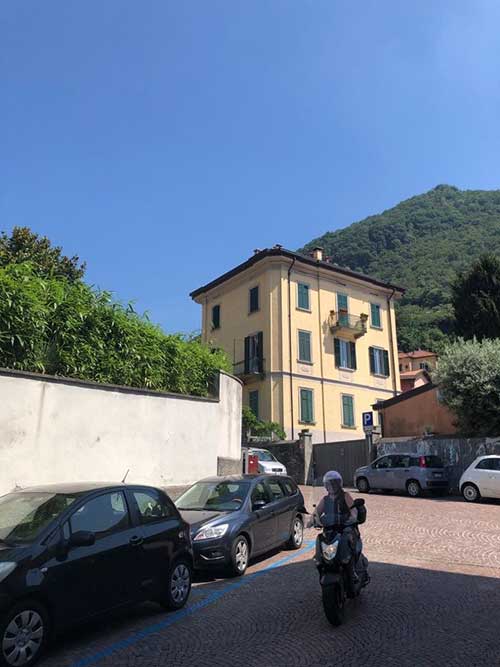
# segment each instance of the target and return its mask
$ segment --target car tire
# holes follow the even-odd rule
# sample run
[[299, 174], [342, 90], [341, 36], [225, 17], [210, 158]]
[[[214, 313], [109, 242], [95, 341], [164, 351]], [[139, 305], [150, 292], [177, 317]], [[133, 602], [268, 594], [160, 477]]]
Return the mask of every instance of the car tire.
[[297, 515], [293, 522], [291, 534], [289, 539], [287, 542], [287, 547], [292, 550], [297, 550], [301, 548], [303, 543], [303, 536], [304, 526], [303, 521], [300, 515]]
[[421, 496], [422, 492], [422, 488], [417, 480], [409, 480], [406, 485], [406, 489], [409, 496], [415, 498]]
[[169, 570], [167, 586], [163, 596], [158, 600], [162, 607], [168, 610], [179, 610], [185, 605], [189, 598], [192, 582], [192, 567], [189, 561], [185, 557], [175, 561]]
[[465, 483], [462, 487], [461, 491], [464, 499], [468, 502], [477, 502], [481, 499], [481, 495], [479, 490], [477, 486], [471, 483]]
[[[49, 617], [45, 608], [35, 600], [25, 600], [11, 608], [8, 613], [4, 615], [0, 624], [0, 666], [5, 667], [12, 667], [17, 664], [23, 667], [30, 667], [35, 664], [45, 650], [49, 636]], [[25, 654], [24, 660], [21, 654]]]
[[362, 493], [369, 493], [370, 489], [370, 485], [366, 477], [361, 477], [356, 480], [356, 486], [359, 492]]
[[249, 543], [246, 537], [240, 534], [233, 542], [231, 550], [231, 561], [229, 567], [229, 575], [235, 577], [239, 577], [244, 575], [248, 566], [250, 555], [250, 550]]

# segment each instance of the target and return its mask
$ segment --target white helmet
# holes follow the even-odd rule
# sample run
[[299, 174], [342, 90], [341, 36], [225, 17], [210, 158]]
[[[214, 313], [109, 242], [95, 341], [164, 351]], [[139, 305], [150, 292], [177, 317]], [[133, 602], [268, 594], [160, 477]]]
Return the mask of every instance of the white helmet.
[[335, 495], [338, 491], [342, 488], [343, 484], [342, 476], [337, 471], [331, 470], [326, 473], [323, 478], [323, 483], [327, 492]]

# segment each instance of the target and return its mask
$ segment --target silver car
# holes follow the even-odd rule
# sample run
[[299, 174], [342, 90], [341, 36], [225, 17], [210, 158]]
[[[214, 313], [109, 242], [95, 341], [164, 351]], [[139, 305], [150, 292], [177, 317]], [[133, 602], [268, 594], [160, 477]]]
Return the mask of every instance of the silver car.
[[440, 457], [433, 455], [403, 454], [390, 454], [378, 458], [369, 465], [357, 469], [354, 476], [354, 484], [360, 492], [367, 493], [372, 489], [407, 491], [410, 496], [418, 497], [425, 491], [429, 491], [436, 495], [447, 495], [449, 483], [448, 474]]

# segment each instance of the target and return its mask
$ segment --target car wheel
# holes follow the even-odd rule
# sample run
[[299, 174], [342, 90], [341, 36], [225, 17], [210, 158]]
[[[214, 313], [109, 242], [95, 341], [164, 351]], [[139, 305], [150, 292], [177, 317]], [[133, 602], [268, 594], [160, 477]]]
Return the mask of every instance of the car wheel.
[[287, 543], [287, 547], [293, 550], [297, 550], [301, 548], [303, 541], [303, 534], [304, 528], [303, 521], [301, 517], [297, 515], [294, 520], [290, 537]]
[[34, 601], [27, 600], [13, 607], [4, 617], [0, 625], [0, 640], [1, 644], [0, 665], [7, 667], [29, 667], [37, 661], [46, 646], [49, 634], [49, 627], [48, 614], [42, 605]]
[[236, 577], [244, 575], [245, 572], [248, 566], [250, 553], [249, 544], [245, 536], [239, 535], [232, 544], [231, 555], [230, 574]]
[[412, 497], [418, 497], [421, 495], [422, 491], [421, 487], [418, 481], [414, 480], [409, 480], [406, 486], [408, 494]]
[[368, 493], [370, 490], [370, 486], [368, 481], [365, 477], [361, 477], [356, 480], [356, 486], [359, 492], [362, 493]]
[[190, 564], [186, 559], [181, 559], [174, 562], [169, 572], [166, 591], [163, 598], [159, 600], [160, 604], [168, 610], [177, 610], [182, 608], [186, 603], [189, 597], [192, 581], [192, 569]]
[[464, 498], [468, 502], [476, 502], [480, 500], [481, 496], [478, 488], [474, 484], [470, 483], [467, 483], [462, 486], [462, 494]]

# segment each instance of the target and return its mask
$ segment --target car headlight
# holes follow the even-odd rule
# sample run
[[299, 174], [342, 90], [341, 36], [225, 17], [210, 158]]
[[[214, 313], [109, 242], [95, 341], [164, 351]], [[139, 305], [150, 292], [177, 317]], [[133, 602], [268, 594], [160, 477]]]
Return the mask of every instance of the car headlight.
[[325, 560], [330, 561], [334, 559], [337, 553], [338, 547], [338, 540], [330, 544], [321, 543], [321, 547], [323, 556]]
[[208, 526], [200, 529], [198, 533], [194, 536], [194, 541], [206, 540], [211, 539], [215, 539], [223, 537], [226, 533], [228, 529], [228, 524], [222, 524], [215, 526]]
[[9, 576], [14, 570], [17, 566], [17, 563], [13, 562], [3, 562], [1, 563], [0, 564], [0, 582], [1, 582]]

